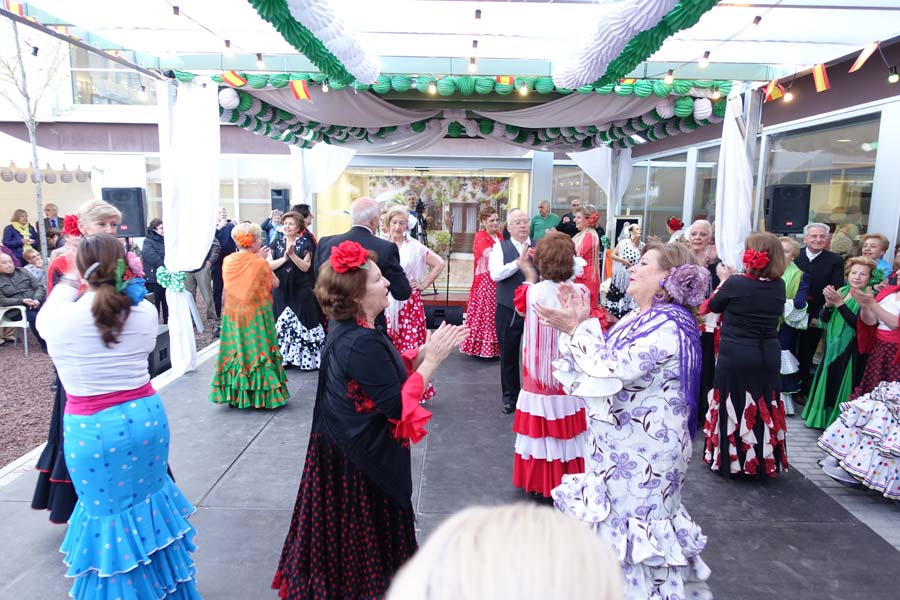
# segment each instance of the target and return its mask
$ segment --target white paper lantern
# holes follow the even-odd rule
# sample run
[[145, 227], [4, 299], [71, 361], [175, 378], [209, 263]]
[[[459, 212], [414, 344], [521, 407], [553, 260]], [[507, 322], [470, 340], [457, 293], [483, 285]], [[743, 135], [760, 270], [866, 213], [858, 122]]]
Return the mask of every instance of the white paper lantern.
[[675, 115], [675, 109], [674, 100], [670, 97], [666, 97], [658, 102], [656, 106], [656, 110], [660, 117], [664, 119], [669, 119]]
[[696, 120], [707, 120], [712, 113], [712, 102], [707, 98], [698, 98], [694, 100], [693, 109], [693, 115]]
[[236, 109], [240, 103], [240, 99], [237, 91], [232, 88], [228, 87], [220, 90], [218, 94], [218, 99], [219, 103], [224, 109], [231, 110]]

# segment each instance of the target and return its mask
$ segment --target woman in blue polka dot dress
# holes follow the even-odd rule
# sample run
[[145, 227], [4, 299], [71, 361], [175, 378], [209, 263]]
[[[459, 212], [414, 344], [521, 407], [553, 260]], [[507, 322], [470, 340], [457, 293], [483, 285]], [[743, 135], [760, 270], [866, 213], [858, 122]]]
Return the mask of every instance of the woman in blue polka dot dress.
[[[74, 598], [138, 600], [161, 598], [199, 600], [192, 557], [194, 529], [185, 518], [195, 510], [167, 474], [169, 431], [164, 406], [149, 381], [147, 358], [155, 343], [158, 318], [155, 307], [144, 299], [144, 282], [129, 271], [123, 246], [110, 234], [89, 235], [80, 243], [76, 263], [78, 273], [64, 275], [37, 317], [38, 329], [47, 334], [48, 350], [68, 395], [63, 423], [65, 459], [79, 499], [61, 547], [68, 576], [75, 579], [69, 594]], [[88, 291], [78, 298], [82, 280]]]

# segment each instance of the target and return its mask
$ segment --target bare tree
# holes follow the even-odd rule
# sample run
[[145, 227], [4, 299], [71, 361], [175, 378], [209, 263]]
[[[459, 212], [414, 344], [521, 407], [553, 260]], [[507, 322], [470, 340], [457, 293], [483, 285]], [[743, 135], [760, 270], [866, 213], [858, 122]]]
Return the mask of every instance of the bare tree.
[[[26, 58], [32, 56], [37, 59], [39, 46], [20, 37], [18, 26], [15, 20], [9, 19], [15, 52], [9, 57], [0, 54], [0, 97], [4, 98], [16, 111], [26, 127], [32, 148], [32, 160], [34, 171], [36, 206], [36, 222], [38, 230], [41, 253], [46, 260], [48, 256], [46, 233], [43, 219], [42, 178], [36, 135], [38, 120], [38, 106], [43, 97], [59, 83], [57, 73], [68, 53], [69, 45], [40, 34], [45, 50], [45, 58], [26, 65]], [[29, 47], [29, 51], [24, 51], [23, 46]]]

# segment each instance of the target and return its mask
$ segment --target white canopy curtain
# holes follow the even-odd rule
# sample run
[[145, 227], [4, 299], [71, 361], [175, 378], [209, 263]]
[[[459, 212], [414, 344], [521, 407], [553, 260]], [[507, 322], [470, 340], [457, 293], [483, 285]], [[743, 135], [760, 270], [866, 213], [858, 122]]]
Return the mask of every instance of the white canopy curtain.
[[715, 228], [716, 249], [719, 256], [726, 265], [735, 269], [741, 269], [745, 241], [751, 230], [752, 194], [753, 179], [752, 168], [747, 155], [744, 136], [741, 124], [742, 118], [742, 101], [740, 96], [736, 94], [728, 98], [726, 115], [723, 124], [717, 178]]
[[313, 193], [319, 193], [325, 190], [335, 182], [350, 162], [356, 151], [345, 147], [326, 144], [318, 144], [311, 149], [302, 149], [295, 146], [290, 146], [291, 163], [291, 188], [295, 204], [300, 203], [309, 203]]
[[501, 123], [528, 128], [569, 127], [595, 125], [600, 128], [615, 121], [628, 119], [652, 111], [661, 100], [654, 96], [643, 98], [636, 96], [624, 96], [574, 93], [559, 99], [528, 108], [509, 111], [472, 111], [479, 115]]
[[[215, 215], [219, 202], [219, 161], [220, 143], [218, 113], [217, 86], [208, 79], [199, 77], [188, 83], [179, 83], [176, 90], [171, 89], [168, 82], [157, 82], [157, 95], [160, 111], [159, 128], [163, 202], [162, 207], [165, 226], [165, 267], [171, 272], [183, 272], [199, 268], [210, 248], [214, 234]], [[196, 351], [191, 312], [192, 301], [187, 292], [168, 289], [166, 295], [169, 307], [169, 326], [173, 375], [178, 376], [196, 367]]]
[[624, 149], [601, 147], [583, 152], [572, 152], [567, 154], [590, 178], [598, 184], [607, 196], [607, 218], [605, 228], [608, 235], [612, 235], [614, 231], [616, 214], [625, 191], [628, 186], [633, 169], [631, 148]]

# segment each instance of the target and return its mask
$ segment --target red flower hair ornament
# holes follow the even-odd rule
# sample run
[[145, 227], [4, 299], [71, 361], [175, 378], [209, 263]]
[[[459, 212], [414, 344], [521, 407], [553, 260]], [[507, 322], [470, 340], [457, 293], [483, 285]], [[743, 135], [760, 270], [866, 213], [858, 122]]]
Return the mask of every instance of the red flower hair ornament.
[[369, 268], [367, 263], [368, 259], [368, 251], [358, 243], [353, 241], [347, 240], [332, 249], [329, 260], [333, 270], [338, 273], [345, 273], [352, 270], [361, 269], [367, 270]]
[[600, 214], [595, 212], [587, 218], [586, 223], [591, 229], [595, 228], [599, 222]]
[[65, 215], [63, 222], [63, 227], [61, 233], [62, 235], [75, 236], [82, 236], [81, 232], [78, 226], [78, 219], [76, 215]]
[[750, 249], [746, 249], [743, 255], [742, 262], [747, 267], [759, 271], [763, 269], [768, 265], [770, 260], [767, 251], [758, 251]]

